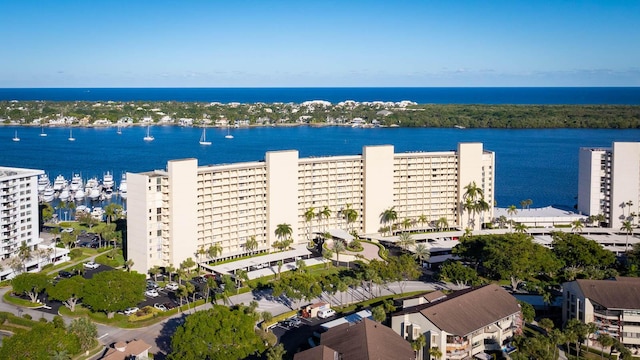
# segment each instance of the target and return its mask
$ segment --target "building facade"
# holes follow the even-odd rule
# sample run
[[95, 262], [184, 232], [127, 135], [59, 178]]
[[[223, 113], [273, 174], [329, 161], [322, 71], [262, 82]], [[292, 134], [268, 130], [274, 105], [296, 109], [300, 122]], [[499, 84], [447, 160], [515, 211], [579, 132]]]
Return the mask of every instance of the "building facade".
[[[134, 261], [134, 270], [144, 273], [153, 266], [176, 266], [189, 257], [197, 261], [211, 258], [205, 253], [213, 246], [222, 250], [216, 258], [231, 258], [258, 251], [267, 252], [277, 239], [274, 232], [279, 224], [290, 224], [292, 232], [291, 237], [295, 244], [310, 242], [312, 234], [338, 228], [365, 234], [378, 232], [381, 226], [380, 214], [393, 206], [399, 221], [406, 218], [415, 220], [423, 216], [430, 222], [445, 217], [450, 225], [464, 226], [461, 205], [466, 186], [473, 182], [482, 189], [491, 209], [480, 216], [475, 228], [493, 218], [494, 170], [494, 153], [483, 150], [482, 143], [460, 143], [457, 151], [396, 153], [392, 145], [364, 147], [362, 155], [300, 158], [296, 150], [268, 152], [264, 161], [198, 167], [196, 159], [169, 161], [166, 170], [127, 174], [128, 189], [127, 212], [128, 231], [126, 256]], [[355, 210], [358, 215], [355, 221], [348, 223], [341, 212], [348, 208]], [[257, 249], [247, 249], [249, 239], [256, 239]]]
[[448, 295], [438, 292], [429, 294], [416, 305], [411, 306], [411, 302], [404, 304], [409, 305], [391, 317], [391, 327], [397, 334], [411, 342], [424, 335], [426, 342], [421, 358], [430, 360], [429, 349], [437, 348], [442, 355], [438, 359], [446, 360], [450, 359], [493, 358], [486, 353], [492, 351], [510, 351], [512, 337], [521, 331], [522, 325], [521, 311], [516, 299], [502, 288], [494, 284], [484, 286], [458, 291]]
[[[51, 247], [43, 245], [39, 235], [39, 208], [37, 186], [38, 176], [45, 172], [39, 170], [4, 167], [0, 167], [0, 261], [2, 266], [0, 270], [0, 280], [6, 280], [23, 271], [38, 271], [41, 264], [49, 263], [53, 259], [57, 261], [66, 260], [68, 251], [60, 249], [57, 253], [53, 249], [45, 256], [37, 256], [36, 249]], [[20, 248], [24, 243], [31, 255], [31, 259], [23, 259], [19, 257]]]
[[578, 206], [580, 212], [587, 215], [604, 215], [607, 226], [613, 228], [619, 229], [624, 221], [632, 219], [631, 213], [638, 214], [638, 206], [640, 202], [640, 142], [614, 142], [610, 148], [581, 148], [579, 152]]
[[581, 279], [569, 282], [563, 284], [563, 307], [562, 316], [565, 323], [571, 319], [576, 319], [584, 323], [595, 323], [598, 328], [598, 333], [606, 333], [618, 340], [627, 347], [636, 349], [640, 348], [640, 278], [618, 277], [613, 280], [593, 280]]

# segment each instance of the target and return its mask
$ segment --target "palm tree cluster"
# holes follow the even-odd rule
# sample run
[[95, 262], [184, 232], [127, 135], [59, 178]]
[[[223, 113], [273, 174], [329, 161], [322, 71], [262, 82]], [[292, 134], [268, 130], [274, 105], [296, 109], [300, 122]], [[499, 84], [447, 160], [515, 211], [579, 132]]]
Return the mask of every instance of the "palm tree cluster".
[[467, 228], [473, 229], [475, 226], [475, 217], [477, 214], [481, 214], [490, 209], [490, 204], [485, 200], [484, 196], [484, 192], [482, 188], [478, 187], [474, 181], [464, 187], [465, 191], [462, 204], [461, 204], [463, 211], [467, 211], [468, 217]]

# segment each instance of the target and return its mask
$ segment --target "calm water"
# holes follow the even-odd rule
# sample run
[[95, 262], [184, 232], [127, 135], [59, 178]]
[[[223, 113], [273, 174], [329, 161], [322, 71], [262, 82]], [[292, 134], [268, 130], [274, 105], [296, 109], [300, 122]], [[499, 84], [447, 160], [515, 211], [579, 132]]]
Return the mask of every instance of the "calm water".
[[[577, 187], [578, 147], [610, 146], [613, 141], [640, 141], [640, 130], [567, 129], [533, 130], [396, 128], [358, 129], [347, 127], [304, 127], [233, 129], [234, 139], [225, 139], [226, 130], [208, 129], [206, 138], [214, 143], [210, 146], [198, 145], [201, 129], [157, 126], [150, 129], [156, 140], [148, 143], [142, 140], [146, 131], [143, 127], [125, 128], [122, 135], [116, 135], [116, 128], [73, 128], [74, 142], [67, 141], [69, 130], [64, 128], [48, 128], [48, 137], [40, 137], [40, 128], [0, 127], [0, 165], [42, 169], [52, 178], [61, 173], [69, 180], [72, 173], [79, 172], [86, 178], [95, 176], [102, 177], [103, 172], [112, 171], [119, 180], [121, 172], [138, 172], [165, 168], [168, 159], [197, 158], [201, 165], [263, 160], [266, 151], [291, 149], [298, 149], [301, 157], [332, 155], [349, 155], [360, 154], [364, 145], [392, 144], [397, 152], [416, 151], [439, 151], [456, 149], [458, 142], [483, 142], [486, 149], [496, 152], [496, 199], [499, 206], [518, 205], [521, 199], [533, 199], [533, 206], [559, 205], [572, 206], [576, 203]], [[11, 142], [17, 128], [21, 142]]]
[[239, 102], [244, 103], [267, 102], [293, 102], [298, 103], [309, 100], [325, 100], [334, 103], [346, 100], [365, 101], [396, 101], [409, 100], [423, 104], [429, 103], [444, 104], [636, 104], [640, 104], [640, 87], [580, 87], [564, 88], [560, 87], [512, 88], [488, 87], [482, 88], [421, 88], [417, 87], [407, 88], [375, 88], [368, 88], [75, 88], [53, 89], [24, 88], [18, 89], [0, 88], [0, 100], [37, 100], [70, 101], [80, 100], [91, 101], [158, 101]]

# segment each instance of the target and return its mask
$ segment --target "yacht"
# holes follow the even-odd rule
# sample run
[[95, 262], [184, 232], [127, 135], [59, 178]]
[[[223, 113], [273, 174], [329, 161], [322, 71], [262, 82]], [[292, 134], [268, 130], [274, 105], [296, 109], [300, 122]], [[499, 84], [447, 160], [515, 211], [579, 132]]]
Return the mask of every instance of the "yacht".
[[44, 130], [44, 126], [41, 127], [41, 131], [40, 135], [41, 137], [45, 137], [49, 135], [45, 133]]
[[37, 189], [38, 193], [43, 193], [45, 189], [46, 188], [50, 186], [50, 182], [47, 174], [43, 174], [38, 177], [38, 182]]
[[203, 128], [203, 130], [199, 143], [201, 145], [211, 145], [212, 143], [211, 141], [207, 141], [206, 138], [206, 128]]
[[72, 130], [71, 128], [70, 130], [70, 134], [68, 140], [69, 141], [73, 141], [77, 140], [73, 137]]
[[94, 219], [99, 220], [101, 221], [104, 214], [104, 210], [100, 207], [94, 207], [91, 212], [91, 215]]
[[54, 181], [53, 188], [56, 191], [60, 191], [67, 186], [67, 182], [63, 175], [58, 175], [55, 179]]
[[126, 199], [127, 193], [127, 189], [126, 174], [122, 174], [121, 182], [120, 183], [119, 188], [120, 194], [122, 198]]
[[16, 129], [13, 139], [12, 137], [12, 141], [17, 142], [21, 141], [20, 140], [19, 136], [18, 138], [17, 130]]
[[68, 187], [64, 187], [60, 192], [58, 198], [61, 201], [65, 202], [69, 200], [70, 196], [69, 188]]
[[227, 128], [228, 132], [227, 130], [227, 135], [224, 137], [227, 139], [233, 139], [234, 137], [234, 136], [230, 134], [230, 127], [228, 126]]
[[149, 141], [149, 142], [154, 140], [154, 138], [151, 134], [150, 136], [150, 126], [147, 126], [147, 131], [146, 136], [142, 139], [145, 141]]
[[117, 128], [117, 134], [120, 135], [122, 134], [122, 130], [121, 125], [118, 125]]
[[84, 199], [85, 195], [85, 193], [81, 186], [80, 188], [77, 189], [74, 194], [74, 199], [79, 200], [80, 200]]
[[55, 192], [51, 186], [49, 185], [47, 185], [43, 192], [43, 201], [46, 202], [51, 202], [53, 201], [55, 196]]
[[104, 174], [102, 183], [103, 185], [106, 189], [111, 189], [114, 185], [114, 181], [113, 176], [108, 170], [106, 174]]
[[94, 201], [99, 200], [99, 199], [101, 196], [101, 190], [100, 186], [96, 186], [91, 188], [90, 189], [87, 193], [88, 197], [92, 200]]
[[111, 199], [113, 195], [113, 190], [111, 188], [107, 188], [104, 195], [107, 200]]
[[71, 181], [70, 188], [71, 191], [74, 192], [82, 188], [83, 184], [83, 181], [80, 175], [78, 174], [74, 174]]

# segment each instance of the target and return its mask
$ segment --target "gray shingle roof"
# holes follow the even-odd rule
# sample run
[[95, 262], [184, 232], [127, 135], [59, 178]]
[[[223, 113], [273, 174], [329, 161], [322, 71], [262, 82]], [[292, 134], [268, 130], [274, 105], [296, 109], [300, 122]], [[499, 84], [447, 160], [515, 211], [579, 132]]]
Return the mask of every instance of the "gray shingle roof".
[[576, 281], [585, 297], [609, 309], [640, 309], [640, 278], [619, 277], [614, 280], [592, 280], [580, 279]]

